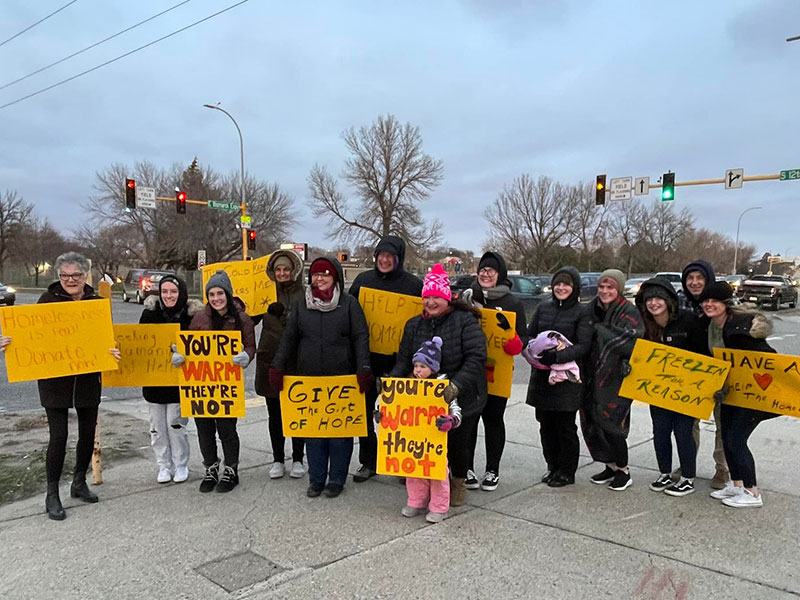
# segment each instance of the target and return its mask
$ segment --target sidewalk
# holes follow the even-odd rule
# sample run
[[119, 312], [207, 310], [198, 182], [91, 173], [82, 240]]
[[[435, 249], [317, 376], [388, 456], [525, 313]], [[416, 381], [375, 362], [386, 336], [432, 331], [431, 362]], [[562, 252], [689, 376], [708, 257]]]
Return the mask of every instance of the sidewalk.
[[[783, 417], [762, 424], [751, 440], [766, 504], [762, 509], [731, 509], [708, 497], [712, 469], [713, 424], [702, 424], [698, 492], [680, 499], [652, 492], [646, 487], [656, 474], [648, 407], [635, 404], [630, 439], [633, 486], [621, 494], [590, 484], [587, 478], [601, 468], [591, 464], [585, 446], [576, 485], [556, 490], [538, 482], [544, 468], [533, 409], [524, 404], [525, 386], [515, 383], [506, 418], [508, 437], [499, 487], [495, 492], [470, 491], [467, 506], [454, 510], [444, 523], [428, 526], [422, 517], [407, 519], [398, 514], [405, 501], [405, 490], [394, 478], [378, 477], [360, 485], [349, 482], [339, 498], [306, 498], [307, 478], [269, 480], [266, 411], [259, 399], [249, 401], [247, 418], [238, 424], [242, 444], [241, 485], [229, 494], [199, 494], [200, 460], [196, 437], [192, 435], [191, 477], [188, 483], [158, 485], [153, 457], [125, 462], [104, 471], [105, 484], [94, 489], [102, 500], [92, 506], [69, 499], [66, 478], [61, 493], [69, 516], [63, 523], [47, 520], [41, 495], [0, 508], [0, 555], [4, 567], [0, 585], [3, 599], [318, 598], [623, 598], [664, 599], [707, 598], [795, 598], [800, 596], [800, 560], [796, 551], [800, 532], [800, 492], [796, 476], [800, 442], [800, 420]], [[115, 412], [139, 417], [147, 430], [145, 401], [104, 402], [99, 423]], [[478, 470], [482, 467], [483, 443], [479, 438]]]

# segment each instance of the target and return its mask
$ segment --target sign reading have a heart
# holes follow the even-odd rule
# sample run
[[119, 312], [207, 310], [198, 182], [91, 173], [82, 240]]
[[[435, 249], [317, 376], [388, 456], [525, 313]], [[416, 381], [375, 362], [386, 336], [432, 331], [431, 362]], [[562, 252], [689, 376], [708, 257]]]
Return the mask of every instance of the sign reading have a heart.
[[724, 403], [727, 404], [792, 416], [800, 418], [800, 397], [797, 392], [800, 388], [800, 357], [770, 353], [714, 348], [714, 356], [732, 365], [726, 383], [730, 388], [730, 392]]

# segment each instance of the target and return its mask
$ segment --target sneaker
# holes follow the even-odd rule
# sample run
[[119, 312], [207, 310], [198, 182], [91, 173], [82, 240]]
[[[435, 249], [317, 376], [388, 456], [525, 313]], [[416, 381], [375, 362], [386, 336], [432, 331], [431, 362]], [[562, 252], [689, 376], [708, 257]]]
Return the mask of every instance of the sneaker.
[[487, 491], [494, 491], [498, 487], [499, 479], [498, 475], [491, 471], [487, 471], [484, 476], [480, 486], [482, 490]]
[[406, 505], [401, 509], [401, 513], [403, 516], [411, 518], [421, 514], [423, 509], [418, 508]]
[[305, 474], [305, 469], [303, 463], [299, 461], [294, 461], [290, 473], [290, 477], [298, 479], [303, 477]]
[[324, 484], [319, 483], [315, 483], [311, 482], [309, 486], [306, 493], [308, 497], [319, 497], [325, 487]]
[[742, 487], [742, 492], [736, 495], [722, 499], [724, 505], [737, 508], [756, 507], [763, 507], [763, 502], [762, 495], [755, 496], [752, 492]]
[[621, 470], [617, 470], [611, 482], [608, 486], [608, 488], [614, 491], [623, 491], [629, 487], [632, 483], [632, 479], [629, 473]]
[[327, 497], [332, 498], [339, 496], [343, 490], [343, 485], [335, 483], [328, 483], [328, 485], [324, 488], [324, 492]]
[[177, 467], [174, 474], [173, 481], [177, 483], [184, 482], [188, 480], [189, 475], [189, 471], [188, 467], [182, 466], [184, 467]]
[[215, 462], [213, 465], [206, 467], [204, 477], [198, 490], [203, 493], [211, 492], [216, 487], [218, 480], [219, 462]]
[[274, 462], [271, 466], [269, 470], [269, 479], [278, 479], [283, 477], [285, 473], [285, 466], [283, 462]]
[[157, 477], [157, 483], [165, 483], [170, 482], [172, 478], [172, 474], [169, 469], [161, 467], [159, 470]]
[[592, 483], [600, 485], [605, 484], [611, 482], [614, 478], [616, 471], [607, 466], [603, 471], [592, 476], [590, 480]]
[[711, 481], [711, 488], [716, 490], [720, 490], [724, 489], [730, 480], [729, 473], [725, 470], [717, 467], [714, 476]]
[[661, 474], [658, 478], [649, 485], [649, 487], [652, 491], [659, 492], [663, 491], [674, 484], [670, 474]]
[[472, 490], [479, 489], [480, 485], [477, 479], [476, 474], [471, 470], [467, 470], [467, 476], [465, 481], [466, 489]]
[[427, 513], [426, 517], [426, 521], [430, 523], [438, 523], [442, 521], [447, 517], [447, 513], [440, 513], [431, 511]]
[[239, 484], [239, 480], [237, 471], [234, 467], [225, 466], [224, 469], [223, 474], [220, 478], [217, 487], [217, 492], [226, 493], [230, 491]]
[[729, 481], [727, 485], [720, 490], [712, 491], [710, 494], [711, 497], [715, 499], [722, 500], [736, 496], [742, 493], [744, 488], [736, 486], [731, 482]]
[[376, 471], [372, 469], [365, 465], [360, 465], [356, 472], [352, 478], [354, 482], [359, 483], [364, 482], [376, 475]]
[[684, 496], [693, 493], [695, 489], [693, 481], [682, 477], [679, 482], [668, 487], [664, 491], [665, 494], [672, 496]]

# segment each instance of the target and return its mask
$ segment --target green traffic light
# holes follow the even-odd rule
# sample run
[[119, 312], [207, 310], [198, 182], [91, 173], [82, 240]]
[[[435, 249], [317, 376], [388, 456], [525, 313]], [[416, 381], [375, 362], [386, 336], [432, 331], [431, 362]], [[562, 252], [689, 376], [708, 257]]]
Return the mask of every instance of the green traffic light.
[[662, 199], [668, 200], [672, 198], [672, 191], [670, 190], [664, 190], [662, 194]]

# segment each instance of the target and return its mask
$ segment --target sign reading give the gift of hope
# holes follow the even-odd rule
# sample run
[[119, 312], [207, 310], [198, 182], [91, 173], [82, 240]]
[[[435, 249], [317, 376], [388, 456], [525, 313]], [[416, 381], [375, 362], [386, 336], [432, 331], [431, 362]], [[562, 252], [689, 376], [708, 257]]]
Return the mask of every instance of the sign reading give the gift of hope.
[[363, 437], [367, 435], [364, 394], [360, 392], [355, 374], [342, 376], [288, 376], [284, 377], [280, 400], [284, 435], [290, 437], [338, 438], [345, 437]]
[[245, 396], [242, 368], [232, 363], [232, 358], [242, 350], [241, 335], [239, 331], [182, 331], [177, 334], [177, 352], [185, 356], [185, 362], [180, 368], [179, 384], [180, 392], [181, 414], [185, 417], [245, 417]]

